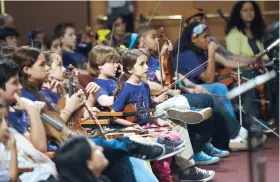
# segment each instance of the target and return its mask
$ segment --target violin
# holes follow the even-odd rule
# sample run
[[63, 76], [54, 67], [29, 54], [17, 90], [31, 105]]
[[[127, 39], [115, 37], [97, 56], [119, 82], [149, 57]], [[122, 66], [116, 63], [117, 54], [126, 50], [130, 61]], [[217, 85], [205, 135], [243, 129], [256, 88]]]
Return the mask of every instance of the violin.
[[222, 68], [224, 69], [220, 69], [216, 71], [215, 76], [216, 74], [216, 79], [219, 83], [223, 83], [224, 85], [229, 86], [233, 84], [234, 82], [235, 84], [235, 81], [233, 77], [231, 75], [233, 71], [231, 68]]
[[[171, 53], [168, 50], [167, 52], [164, 56], [163, 54], [163, 59], [162, 63], [160, 58], [161, 66], [161, 67], [163, 66], [164, 73], [166, 77], [166, 80], [164, 84], [163, 82], [163, 86], [165, 85], [169, 85], [174, 77], [173, 64]], [[162, 27], [160, 27], [157, 32], [158, 36], [159, 46], [159, 54], [160, 54], [160, 51], [165, 43], [168, 43], [168, 39], [166, 35], [165, 36], [164, 28]], [[161, 68], [161, 72], [162, 74], [162, 70]]]
[[[80, 120], [83, 115], [84, 111], [84, 109], [82, 106], [81, 108], [74, 112], [71, 116], [67, 124], [67, 125], [71, 130], [75, 131], [79, 131], [85, 134], [88, 133], [81, 127], [80, 122]], [[68, 94], [69, 98], [75, 93], [74, 82], [74, 78], [73, 73], [74, 67], [70, 64], [68, 67], [69, 71], [68, 76]], [[65, 108], [66, 102], [66, 97], [64, 97], [58, 101], [57, 107], [57, 111], [59, 112]]]
[[58, 144], [62, 144], [64, 142], [71, 136], [72, 132], [64, 123], [64, 122], [56, 112], [50, 111], [45, 111], [40, 115], [43, 122], [43, 123], [47, 136], [51, 138], [54, 142]]

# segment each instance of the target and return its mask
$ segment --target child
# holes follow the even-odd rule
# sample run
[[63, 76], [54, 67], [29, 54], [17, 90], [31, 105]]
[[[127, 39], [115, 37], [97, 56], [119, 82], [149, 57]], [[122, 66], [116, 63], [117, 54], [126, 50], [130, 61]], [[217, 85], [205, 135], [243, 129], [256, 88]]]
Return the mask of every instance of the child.
[[45, 36], [43, 40], [44, 46], [46, 50], [49, 50], [58, 54], [61, 56], [62, 56], [62, 43], [59, 37], [56, 37], [52, 35], [47, 35], [49, 36]]
[[59, 37], [61, 39], [62, 45], [63, 54], [62, 55], [63, 63], [65, 67], [68, 67], [69, 64], [71, 64], [75, 67], [81, 69], [86, 69], [86, 65], [87, 59], [86, 57], [73, 51], [76, 45], [77, 39], [75, 32], [74, 25], [71, 23], [60, 23], [62, 24], [57, 24], [54, 29], [54, 33], [53, 33], [55, 37]]
[[[214, 102], [211, 96], [206, 94], [182, 94], [188, 101], [190, 107], [194, 107], [199, 111], [192, 110], [190, 111], [199, 113], [203, 115], [203, 119], [195, 123], [189, 121], [192, 121], [194, 117], [188, 113], [182, 116], [185, 116], [177, 119], [181, 119], [179, 120], [188, 124], [198, 124], [196, 125], [189, 125], [188, 129], [190, 132], [191, 141], [199, 141], [196, 139], [194, 139], [191, 137], [196, 136], [196, 133], [200, 133], [205, 134], [205, 141], [198, 145], [194, 145], [194, 151], [198, 154], [200, 154], [204, 144], [207, 140], [207, 146], [209, 146], [207, 151], [215, 151], [218, 153], [223, 153], [223, 155], [228, 155], [227, 151], [224, 152], [215, 148], [208, 142], [211, 137], [213, 135], [207, 132], [210, 132], [210, 128], [213, 128], [214, 120], [211, 116], [212, 112], [211, 108], [214, 108]], [[137, 29], [137, 34], [131, 34], [130, 39], [126, 38], [126, 40], [130, 40], [129, 43], [129, 48], [136, 46], [142, 50], [145, 50], [150, 55], [156, 52], [158, 47], [158, 43], [157, 32], [153, 27], [149, 26], [142, 26]], [[158, 83], [161, 78], [161, 76], [156, 68], [158, 67], [159, 63], [154, 56], [150, 56], [148, 62], [149, 66], [155, 69], [149, 69], [148, 73], [149, 81], [147, 82], [153, 91], [153, 88], [157, 89], [157, 86], [162, 86]], [[213, 162], [217, 162], [217, 158], [211, 158], [212, 152], [206, 152], [210, 156], [207, 158], [202, 158], [206, 160], [201, 161], [201, 157], [197, 162], [200, 163], [207, 162], [205, 163]], [[163, 56], [166, 52], [168, 47], [164, 45], [160, 53]], [[171, 112], [169, 112], [169, 116], [174, 119], [176, 119]], [[180, 111], [180, 109], [174, 108], [171, 110]], [[204, 122], [200, 123], [202, 120], [206, 120]], [[200, 109], [204, 107], [206, 109]]]
[[[17, 101], [18, 103], [17, 109], [24, 109], [28, 114], [30, 121], [26, 117], [22, 119], [22, 111], [20, 114], [13, 113], [13, 117], [9, 117], [9, 122], [17, 126], [19, 131], [23, 128], [23, 133], [28, 137], [29, 132], [27, 132], [29, 124], [31, 129], [30, 140], [33, 143], [39, 145], [35, 142], [39, 141], [47, 149], [47, 144], [45, 130], [41, 131], [39, 127], [36, 131], [36, 128], [42, 125], [39, 114], [42, 106], [38, 107], [30, 100], [19, 98], [15, 93], [20, 91], [22, 87], [19, 83], [18, 72], [18, 66], [11, 61], [5, 61], [1, 60], [0, 74], [0, 96], [1, 94], [0, 100], [2, 104], [9, 105]], [[105, 150], [104, 153], [109, 160], [110, 164], [109, 169], [104, 171], [109, 178], [118, 181], [125, 181], [132, 182], [136, 180], [132, 171], [132, 167], [128, 155], [135, 156], [145, 159], [152, 160], [156, 159], [164, 154], [164, 149], [161, 145], [149, 142], [143, 143], [138, 143], [140, 142], [130, 140], [126, 137], [114, 140], [106, 141], [99, 138], [92, 139], [96, 144], [103, 146]], [[43, 67], [47, 68], [42, 62], [41, 58], [36, 58], [40, 56], [39, 51], [27, 48], [22, 48], [15, 52], [15, 60], [19, 61], [21, 60], [23, 64], [27, 63], [26, 57], [29, 57], [30, 64], [34, 63], [31, 69], [37, 74], [36, 78], [39, 78], [40, 74], [35, 70], [39, 69], [37, 65], [33, 66], [38, 62]], [[41, 76], [46, 75], [46, 71], [41, 70], [42, 74]], [[135, 170], [140, 169], [136, 162]], [[119, 169], [120, 166], [124, 167], [123, 170]], [[22, 70], [19, 74], [23, 74]], [[40, 131], [39, 135], [35, 135]], [[39, 117], [37, 118], [37, 113]]]
[[17, 41], [18, 41], [17, 39], [19, 35], [18, 31], [14, 28], [10, 27], [5, 27], [0, 29], [0, 38], [1, 44], [9, 46], [12, 46], [17, 47]]
[[[34, 169], [32, 172], [28, 172], [22, 173], [19, 177], [20, 181], [25, 182], [33, 182], [37, 181], [48, 182], [54, 182], [54, 175], [56, 175], [55, 166], [53, 162], [46, 156], [35, 149], [29, 141], [15, 130], [7, 127], [8, 108], [7, 106], [0, 106], [0, 152], [1, 150], [0, 157], [1, 157], [0, 162], [1, 165], [0, 170], [0, 181], [3, 182], [13, 181], [17, 181], [18, 170], [18, 166], [25, 167], [31, 167]], [[10, 161], [9, 168], [9, 176], [7, 176], [5, 171], [1, 171], [1, 166], [7, 167], [7, 161]], [[9, 178], [4, 179], [5, 176]]]
[[[124, 107], [128, 104], [132, 104], [136, 107], [137, 113], [137, 119], [135, 123], [142, 126], [147, 124], [152, 123], [158, 126], [169, 126], [169, 123], [160, 119], [151, 119], [149, 113], [153, 103], [151, 98], [150, 91], [148, 84], [142, 81], [143, 77], [147, 76], [148, 70], [147, 62], [149, 58], [144, 54], [136, 50], [130, 50], [132, 51], [125, 52], [122, 56], [123, 70], [125, 74], [129, 75], [129, 79], [124, 83], [122, 88], [119, 89], [119, 93], [112, 107], [112, 111], [123, 111]], [[186, 147], [190, 151], [184, 150], [180, 155], [175, 157], [175, 161], [184, 161], [184, 165], [179, 166], [182, 167], [179, 176], [180, 180], [189, 180], [190, 176], [194, 171], [197, 175], [200, 173], [200, 169], [194, 167], [192, 163], [191, 156], [188, 155], [192, 153], [192, 148], [190, 148], [190, 142], [188, 137], [188, 133], [186, 129], [177, 125], [176, 127], [172, 128], [172, 131], [176, 132], [187, 141]], [[196, 176], [193, 181], [202, 179], [207, 178], [214, 178], [214, 172], [210, 172], [202, 171], [207, 176]], [[114, 121], [122, 125], [131, 125], [130, 122], [123, 119], [117, 119]]]
[[[10, 108], [9, 117], [9, 124], [10, 124], [31, 141], [35, 148], [43, 152], [47, 150], [45, 130], [40, 117], [40, 111], [43, 105], [39, 106], [38, 104], [25, 100], [19, 99], [17, 101], [14, 95], [15, 93], [19, 94], [22, 87], [19, 84], [18, 70], [19, 70], [18, 66], [12, 61], [8, 59], [2, 59], [0, 63], [1, 64], [0, 69], [1, 78], [0, 93], [1, 97], [0, 102], [3, 105], [9, 105], [13, 104], [17, 102], [15, 106]], [[26, 120], [27, 116], [29, 119], [27, 124]], [[28, 129], [30, 125], [30, 130]]]
[[[9, 134], [6, 119], [8, 112], [7, 107], [0, 106], [0, 148], [1, 154], [0, 153], [1, 158], [0, 161], [0, 181], [5, 182], [13, 181], [17, 181], [18, 177], [17, 155], [16, 140]], [[5, 159], [5, 145], [10, 151], [10, 159], [9, 170], [6, 170], [4, 165], [7, 159], [6, 157]]]

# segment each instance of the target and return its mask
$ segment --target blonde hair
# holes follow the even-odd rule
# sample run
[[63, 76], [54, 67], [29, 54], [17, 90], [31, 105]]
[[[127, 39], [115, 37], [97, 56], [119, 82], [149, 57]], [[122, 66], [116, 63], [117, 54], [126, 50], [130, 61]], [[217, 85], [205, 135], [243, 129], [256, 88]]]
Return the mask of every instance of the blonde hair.
[[117, 49], [108, 46], [98, 45], [97, 45], [90, 51], [88, 61], [88, 71], [92, 76], [97, 77], [100, 73], [98, 66], [101, 66], [105, 64], [106, 63], [119, 63], [121, 59], [120, 55], [119, 54], [116, 50]]

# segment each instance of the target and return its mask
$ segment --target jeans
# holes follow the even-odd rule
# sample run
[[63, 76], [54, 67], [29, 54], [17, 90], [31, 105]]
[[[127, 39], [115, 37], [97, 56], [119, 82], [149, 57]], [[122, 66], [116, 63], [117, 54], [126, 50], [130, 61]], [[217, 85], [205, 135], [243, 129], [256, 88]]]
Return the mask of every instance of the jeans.
[[[223, 103], [227, 111], [229, 112], [230, 116], [235, 117], [233, 118], [237, 117], [235, 115], [234, 109], [231, 103], [231, 101], [226, 98], [228, 90], [226, 86], [224, 84], [218, 83], [215, 83], [211, 84], [202, 84], [201, 86], [208, 90], [211, 93], [217, 95], [217, 98], [218, 99]], [[218, 96], [222, 96], [223, 97], [218, 97]], [[212, 96], [215, 97], [216, 97], [216, 96]]]
[[[203, 145], [211, 140], [211, 139], [213, 132], [214, 121], [213, 117], [210, 117], [209, 119], [198, 124], [192, 125], [187, 125], [189, 133], [190, 138], [192, 145], [194, 153], [196, 153], [202, 151]], [[214, 108], [214, 102], [211, 96], [206, 94], [181, 94], [184, 95], [188, 100], [189, 104], [191, 107], [200, 108], [205, 108], [209, 107]]]
[[90, 139], [98, 145], [103, 147], [103, 152], [105, 156], [108, 160], [109, 162], [109, 166], [101, 173], [108, 177], [111, 181], [118, 182], [135, 182], [137, 181], [134, 175], [134, 170], [129, 158], [129, 151], [130, 153], [129, 145], [133, 143], [128, 137], [121, 137], [123, 138], [119, 138], [112, 140], [108, 141], [104, 139], [100, 138], [92, 138]]
[[130, 162], [131, 162], [135, 177], [137, 182], [158, 182], [157, 178], [156, 178], [151, 169], [149, 169], [145, 161], [137, 158], [131, 157], [129, 157]]
[[[240, 127], [239, 123], [234, 118], [229, 116], [225, 109], [223, 104], [216, 100], [216, 98], [208, 94], [183, 94], [188, 100], [191, 107], [200, 108], [204, 108], [211, 107], [213, 110], [213, 115], [206, 121], [204, 121], [196, 126], [192, 125], [188, 125], [189, 131], [192, 135], [190, 137], [192, 141], [193, 147], [195, 152], [200, 151], [204, 143], [209, 141], [211, 135], [212, 139], [211, 143], [215, 146], [221, 149], [228, 149], [229, 138], [234, 138], [239, 133]], [[204, 138], [199, 137], [193, 138], [196, 134], [192, 132], [198, 131], [204, 135]], [[209, 131], [208, 129], [209, 126]]]

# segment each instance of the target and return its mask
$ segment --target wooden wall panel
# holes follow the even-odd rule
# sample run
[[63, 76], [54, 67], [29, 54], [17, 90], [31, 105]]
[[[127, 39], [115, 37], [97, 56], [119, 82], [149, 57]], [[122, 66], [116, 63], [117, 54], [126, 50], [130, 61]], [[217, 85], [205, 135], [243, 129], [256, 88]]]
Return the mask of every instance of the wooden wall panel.
[[17, 28], [20, 33], [20, 44], [27, 44], [27, 34], [28, 30], [38, 28], [42, 29], [46, 34], [51, 33], [55, 25], [55, 24], [63, 22], [73, 22], [76, 26], [78, 30], [84, 28], [87, 22], [87, 10], [86, 1], [73, 2], [73, 1], [68, 2], [66, 1], [59, 2], [49, 1], [34, 1], [30, 2], [26, 1], [5, 1], [6, 8], [6, 12], [12, 15], [15, 20], [15, 24]]

